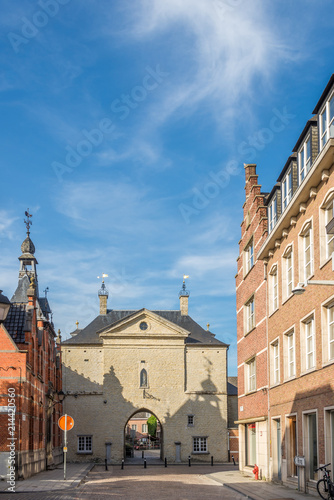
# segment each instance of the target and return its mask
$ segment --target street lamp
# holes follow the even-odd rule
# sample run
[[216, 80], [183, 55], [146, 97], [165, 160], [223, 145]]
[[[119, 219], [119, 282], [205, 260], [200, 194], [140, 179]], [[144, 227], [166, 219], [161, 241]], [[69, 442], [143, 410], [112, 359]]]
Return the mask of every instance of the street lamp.
[[2, 290], [0, 290], [0, 323], [4, 322], [7, 316], [11, 304], [8, 298], [2, 294]]
[[298, 283], [297, 287], [291, 290], [294, 295], [302, 295], [305, 291], [305, 287], [308, 285], [320, 285], [329, 286], [334, 285], [334, 281], [332, 280], [305, 280], [307, 281]]

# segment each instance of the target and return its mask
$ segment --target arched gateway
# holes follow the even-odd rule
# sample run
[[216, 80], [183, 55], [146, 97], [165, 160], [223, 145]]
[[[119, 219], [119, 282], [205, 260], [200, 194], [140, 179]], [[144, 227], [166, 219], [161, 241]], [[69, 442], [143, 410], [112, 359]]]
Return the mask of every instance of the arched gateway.
[[[86, 328], [74, 330], [69, 339], [62, 343], [63, 389], [66, 394], [64, 411], [73, 417], [75, 422], [74, 428], [68, 434], [68, 460], [90, 461], [120, 463], [126, 453], [126, 423], [139, 412], [155, 415], [159, 421], [162, 435], [160, 455], [171, 463], [187, 461], [189, 454], [195, 460], [210, 461], [211, 454], [217, 462], [227, 461], [228, 457], [226, 357], [228, 345], [218, 341], [210, 331], [205, 330], [188, 315], [188, 294], [184, 284], [180, 294], [180, 310], [169, 311], [129, 310], [107, 310], [108, 293], [104, 284], [100, 291], [100, 313]], [[144, 436], [140, 438], [135, 436], [136, 446], [148, 446]]]
[[163, 427], [158, 417], [146, 408], [142, 408], [131, 415], [124, 426], [124, 459], [131, 462], [142, 461], [144, 457], [149, 461], [159, 461], [164, 459], [163, 448]]

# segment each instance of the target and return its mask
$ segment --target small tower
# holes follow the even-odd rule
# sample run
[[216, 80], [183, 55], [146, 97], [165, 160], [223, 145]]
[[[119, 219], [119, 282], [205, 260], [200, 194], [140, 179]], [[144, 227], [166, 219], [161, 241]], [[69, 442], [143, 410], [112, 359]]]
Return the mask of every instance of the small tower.
[[[104, 279], [102, 279], [102, 284], [100, 290], [99, 288], [98, 294], [100, 302], [100, 315], [104, 315], [107, 314], [107, 301], [109, 294], [104, 282]], [[108, 275], [102, 275], [102, 278], [103, 278]]]
[[179, 292], [180, 306], [181, 316], [187, 316], [188, 314], [188, 301], [190, 293], [186, 288], [185, 279], [189, 277], [184, 275], [183, 278], [183, 282], [181, 291]]
[[27, 236], [21, 246], [22, 255], [18, 258], [20, 262], [19, 277], [18, 286], [11, 301], [21, 303], [27, 302], [27, 291], [30, 287], [31, 282], [34, 283], [35, 296], [39, 297], [37, 271], [36, 266], [38, 263], [34, 254], [35, 252], [35, 247], [30, 237], [30, 227], [32, 224], [31, 220], [32, 215], [30, 214], [28, 209], [25, 213], [26, 218], [24, 222], [26, 226]]

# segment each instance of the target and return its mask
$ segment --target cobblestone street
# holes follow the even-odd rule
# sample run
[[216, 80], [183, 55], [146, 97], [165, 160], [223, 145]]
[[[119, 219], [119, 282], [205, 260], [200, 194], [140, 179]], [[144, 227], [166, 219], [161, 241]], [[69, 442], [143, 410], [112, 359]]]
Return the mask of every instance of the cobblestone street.
[[[14, 494], [14, 498], [21, 498], [25, 500], [37, 500], [41, 499], [54, 500], [89, 500], [113, 498], [132, 500], [171, 500], [175, 499], [194, 500], [210, 499], [243, 500], [247, 498], [205, 476], [211, 473], [216, 469], [208, 466], [194, 466], [190, 468], [186, 466], [171, 466], [167, 468], [154, 466], [146, 469], [138, 466], [128, 466], [122, 471], [119, 466], [115, 467], [109, 466], [109, 470], [105, 471], [103, 467], [97, 466], [90, 472], [85, 481], [80, 487], [66, 491], [18, 493]], [[13, 498], [13, 494], [1, 494], [1, 500]]]

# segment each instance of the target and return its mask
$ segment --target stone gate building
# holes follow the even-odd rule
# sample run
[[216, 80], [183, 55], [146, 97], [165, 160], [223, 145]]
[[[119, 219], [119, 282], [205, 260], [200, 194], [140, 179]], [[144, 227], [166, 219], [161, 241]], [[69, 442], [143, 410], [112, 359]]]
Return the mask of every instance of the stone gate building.
[[228, 345], [216, 339], [214, 334], [198, 325], [188, 314], [188, 293], [184, 283], [180, 295], [180, 310], [167, 311], [133, 310], [107, 310], [108, 293], [103, 282], [99, 292], [100, 304], [100, 314], [85, 328], [71, 333], [72, 337], [62, 343], [63, 369], [63, 389], [65, 393], [65, 411], [74, 418], [74, 428], [68, 434], [68, 459], [72, 461], [103, 461], [107, 457], [109, 463], [119, 463], [125, 456], [125, 431], [128, 420], [139, 412], [148, 412], [156, 416], [161, 426], [161, 459], [167, 458], [168, 462], [185, 462], [189, 455], [195, 460], [209, 461], [212, 455], [215, 461], [228, 461], [227, 373], [226, 369]]

